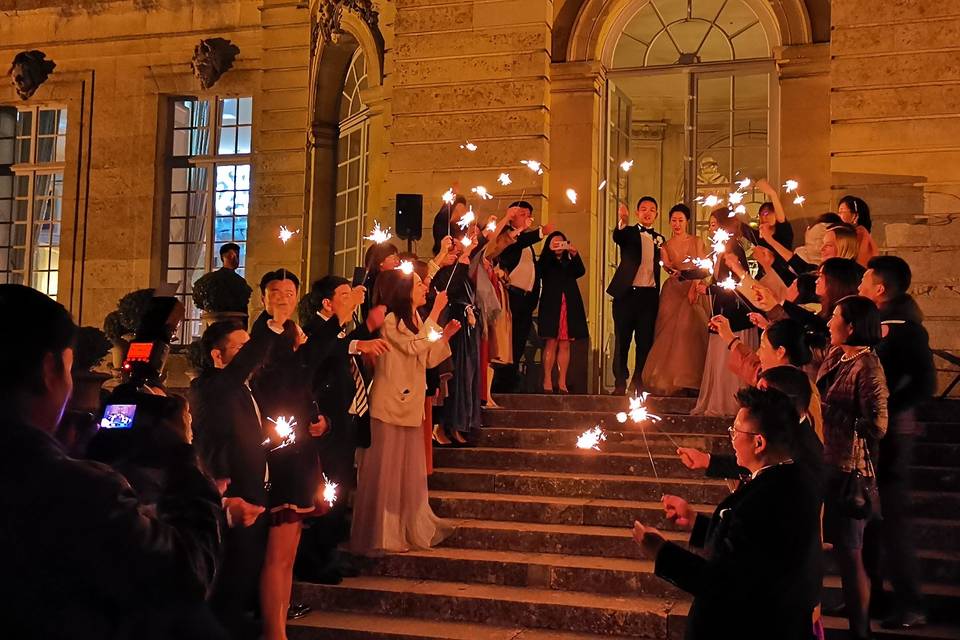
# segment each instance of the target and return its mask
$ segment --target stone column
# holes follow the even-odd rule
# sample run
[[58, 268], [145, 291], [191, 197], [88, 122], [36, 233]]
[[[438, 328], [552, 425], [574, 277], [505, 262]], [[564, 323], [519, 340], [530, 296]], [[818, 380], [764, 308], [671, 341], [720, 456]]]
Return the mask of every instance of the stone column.
[[[598, 190], [604, 171], [601, 153], [603, 130], [603, 95], [605, 84], [605, 70], [600, 62], [568, 62], [551, 64], [550, 123], [550, 179], [548, 185], [549, 207], [549, 221], [561, 229], [578, 248], [588, 272], [579, 282], [587, 311], [591, 340], [589, 353], [576, 353], [570, 370], [571, 385], [596, 390], [599, 377], [600, 350], [605, 341], [601, 333], [601, 313], [606, 301], [603, 284], [605, 239], [608, 234], [603, 217], [603, 193]], [[571, 187], [578, 195], [575, 205], [568, 198], [566, 192]], [[574, 375], [582, 378], [578, 382], [573, 380]]]

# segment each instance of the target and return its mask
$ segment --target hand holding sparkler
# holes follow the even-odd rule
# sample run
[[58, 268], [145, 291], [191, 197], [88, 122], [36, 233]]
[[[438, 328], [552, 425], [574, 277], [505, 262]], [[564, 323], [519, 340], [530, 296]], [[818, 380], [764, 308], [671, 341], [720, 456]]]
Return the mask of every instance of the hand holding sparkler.
[[636, 543], [640, 546], [643, 553], [648, 559], [655, 559], [666, 541], [662, 534], [656, 528], [646, 526], [635, 520], [633, 528], [633, 537]]
[[309, 432], [311, 436], [317, 438], [321, 437], [327, 433], [329, 429], [329, 426], [325, 417], [323, 416], [319, 416], [318, 420], [309, 425]]
[[265, 507], [250, 503], [239, 497], [224, 497], [223, 502], [224, 510], [229, 514], [228, 521], [232, 527], [248, 527], [254, 524], [258, 517], [265, 512]]
[[356, 346], [357, 351], [362, 355], [368, 355], [372, 357], [377, 357], [391, 350], [388, 342], [381, 338], [362, 341], [357, 341]]
[[685, 500], [673, 495], [664, 495], [662, 498], [666, 518], [685, 530], [692, 530], [696, 519], [696, 513]]
[[461, 329], [461, 323], [457, 320], [451, 320], [446, 323], [443, 329], [442, 335], [442, 339], [448, 341]]
[[717, 315], [710, 318], [709, 325], [712, 330], [716, 331], [717, 334], [723, 341], [727, 345], [735, 339], [729, 320], [724, 315]]
[[681, 461], [688, 469], [695, 470], [705, 470], [709, 466], [710, 454], [701, 451], [695, 448], [687, 447], [681, 447], [677, 449], [677, 453]]
[[770, 323], [769, 321], [763, 314], [755, 312], [748, 313], [748, 318], [752, 324], [760, 329], [761, 331], [766, 330]]
[[448, 295], [445, 289], [442, 291], [437, 291], [434, 300], [433, 306], [429, 317], [436, 323], [441, 313], [446, 307], [448, 303]]
[[771, 289], [761, 284], [754, 284], [752, 288], [754, 295], [754, 304], [763, 311], [768, 312], [772, 310], [777, 306], [778, 302]]

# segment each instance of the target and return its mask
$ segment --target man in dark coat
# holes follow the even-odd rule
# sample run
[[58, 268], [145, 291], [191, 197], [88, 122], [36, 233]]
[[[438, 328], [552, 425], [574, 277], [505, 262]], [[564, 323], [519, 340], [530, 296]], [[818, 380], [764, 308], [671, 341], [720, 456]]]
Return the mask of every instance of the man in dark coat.
[[909, 265], [901, 258], [894, 256], [877, 256], [870, 260], [859, 289], [859, 294], [874, 300], [880, 311], [883, 337], [876, 350], [884, 371], [889, 391], [888, 408], [889, 421], [887, 435], [880, 440], [877, 470], [877, 481], [883, 517], [868, 524], [865, 534], [864, 554], [874, 591], [882, 592], [883, 576], [880, 570], [880, 550], [884, 552], [887, 572], [894, 588], [895, 610], [883, 623], [884, 628], [913, 628], [927, 623], [921, 596], [919, 571], [908, 518], [910, 481], [909, 474], [918, 427], [915, 415], [916, 408], [931, 397], [935, 390], [936, 373], [927, 332], [922, 324], [923, 314], [908, 292], [912, 277]]
[[0, 284], [0, 307], [10, 312], [0, 315], [0, 417], [3, 445], [0, 449], [0, 547], [5, 578], [0, 583], [0, 613], [4, 637], [26, 640], [67, 640], [219, 638], [223, 636], [203, 605], [218, 568], [222, 514], [219, 493], [198, 467], [193, 448], [182, 439], [158, 438], [164, 445], [153, 452], [169, 477], [155, 506], [146, 508], [123, 477], [105, 464], [70, 459], [52, 436], [72, 389], [71, 368], [76, 328], [63, 306], [31, 288]]
[[512, 338], [513, 364], [497, 368], [494, 383], [497, 392], [515, 392], [519, 390], [518, 373], [532, 325], [532, 317], [538, 303], [540, 292], [540, 275], [537, 266], [537, 257], [533, 247], [554, 231], [551, 224], [529, 230], [534, 207], [527, 201], [516, 201], [509, 206], [506, 214], [510, 219], [509, 225], [504, 229], [504, 233], [516, 234], [516, 241], [503, 250], [498, 259], [498, 266], [508, 274], [506, 286], [512, 318]]
[[338, 493], [341, 497], [327, 514], [311, 521], [302, 538], [296, 567], [298, 579], [336, 585], [346, 575], [355, 575], [354, 571], [337, 552], [336, 547], [349, 538], [348, 504], [347, 495], [355, 484], [354, 458], [364, 430], [369, 433], [368, 386], [360, 356], [365, 355], [378, 356], [389, 348], [385, 340], [373, 338], [374, 328], [370, 317], [349, 333], [344, 329], [365, 297], [363, 287], [352, 288], [345, 278], [329, 275], [314, 283], [310, 294], [320, 306], [313, 318], [303, 320], [303, 327], [309, 338], [305, 349], [311, 358], [320, 359], [313, 366], [312, 390], [321, 416], [327, 426], [326, 435], [317, 442], [322, 467], [327, 478], [338, 485]]
[[266, 359], [283, 331], [283, 325], [274, 318], [270, 323], [271, 331], [263, 332], [253, 340], [240, 324], [228, 321], [214, 323], [205, 330], [201, 342], [205, 358], [210, 362], [191, 384], [190, 401], [195, 443], [207, 470], [221, 488], [230, 527], [225, 533], [223, 566], [210, 600], [214, 612], [234, 639], [259, 638], [259, 628], [245, 614], [256, 608], [260, 574], [265, 554], [268, 527], [267, 518], [262, 516], [268, 503], [266, 490], [267, 464], [260, 410], [248, 385], [249, 379]]
[[656, 200], [650, 196], [644, 196], [638, 202], [637, 209], [638, 225], [629, 225], [629, 210], [621, 203], [618, 213], [618, 227], [613, 233], [613, 239], [620, 249], [620, 262], [606, 291], [613, 299], [613, 313], [615, 336], [615, 349], [613, 367], [615, 382], [614, 395], [626, 394], [629, 374], [627, 362], [631, 341], [636, 340], [635, 364], [631, 386], [639, 390], [643, 368], [653, 343], [659, 300], [660, 272], [660, 250], [665, 238], [652, 228], [658, 213]]
[[690, 545], [705, 547], [704, 557], [666, 540], [656, 529], [634, 522], [634, 537], [646, 555], [654, 559], [656, 574], [695, 596], [688, 615], [685, 636], [688, 640], [711, 638], [737, 638], [743, 640], [808, 640], [812, 634], [812, 615], [819, 598], [823, 573], [819, 518], [821, 498], [807, 469], [792, 461], [792, 434], [799, 417], [792, 401], [780, 391], [749, 388], [738, 392], [740, 409], [730, 430], [738, 465], [748, 469], [752, 476], [718, 506], [711, 518], [696, 514], [684, 500], [675, 496], [663, 496], [667, 518], [692, 531]]

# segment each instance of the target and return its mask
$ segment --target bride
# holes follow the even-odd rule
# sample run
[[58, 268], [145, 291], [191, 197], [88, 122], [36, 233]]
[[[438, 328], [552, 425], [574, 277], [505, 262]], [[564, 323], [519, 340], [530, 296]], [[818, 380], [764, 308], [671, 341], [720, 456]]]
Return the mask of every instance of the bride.
[[660, 252], [663, 265], [670, 276], [662, 286], [653, 344], [642, 373], [644, 390], [669, 395], [683, 389], [695, 390], [700, 387], [708, 340], [707, 326], [708, 312], [695, 288], [697, 280], [681, 280], [680, 271], [696, 268], [692, 262], [684, 262], [688, 258], [707, 257], [703, 242], [699, 237], [688, 233], [690, 211], [684, 204], [677, 204], [670, 211], [669, 220], [673, 233]]

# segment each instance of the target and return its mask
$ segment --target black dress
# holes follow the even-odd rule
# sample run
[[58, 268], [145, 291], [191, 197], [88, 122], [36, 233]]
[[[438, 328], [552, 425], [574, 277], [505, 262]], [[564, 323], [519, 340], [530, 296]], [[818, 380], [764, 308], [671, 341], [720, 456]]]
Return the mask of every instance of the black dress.
[[586, 274], [585, 267], [579, 254], [571, 257], [567, 251], [558, 258], [547, 243], [540, 257], [539, 262], [542, 285], [538, 316], [539, 335], [543, 338], [557, 338], [560, 333], [562, 309], [565, 305], [566, 317], [567, 338], [573, 340], [587, 339], [588, 335], [587, 321], [583, 300], [576, 280]]

